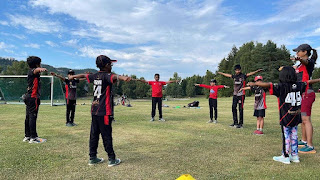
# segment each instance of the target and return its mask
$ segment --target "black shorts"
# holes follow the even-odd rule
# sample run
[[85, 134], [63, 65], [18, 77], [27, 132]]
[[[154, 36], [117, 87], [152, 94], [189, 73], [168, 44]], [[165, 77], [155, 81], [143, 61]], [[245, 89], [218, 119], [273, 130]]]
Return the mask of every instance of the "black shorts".
[[255, 108], [253, 116], [260, 117], [265, 117], [265, 109], [257, 110]]

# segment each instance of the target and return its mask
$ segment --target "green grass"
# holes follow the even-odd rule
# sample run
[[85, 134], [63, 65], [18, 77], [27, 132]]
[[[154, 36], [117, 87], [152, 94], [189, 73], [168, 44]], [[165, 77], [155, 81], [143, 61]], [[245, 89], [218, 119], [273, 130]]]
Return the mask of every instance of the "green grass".
[[[90, 105], [78, 105], [76, 109], [76, 127], [65, 127], [65, 106], [51, 107], [47, 105], [41, 105], [37, 123], [39, 137], [47, 138], [47, 142], [43, 144], [33, 144], [23, 143], [24, 129], [25, 105], [0, 105], [0, 179], [177, 179], [180, 175], [188, 173], [197, 179], [320, 179], [320, 158], [318, 154], [300, 154], [301, 163], [286, 165], [273, 161], [272, 157], [281, 153], [281, 131], [278, 122], [279, 117], [276, 98], [268, 95], [267, 100], [268, 108], [266, 112], [264, 136], [256, 136], [252, 134], [256, 127], [256, 118], [252, 116], [253, 112], [253, 97], [247, 97], [245, 103], [244, 129], [235, 129], [227, 126], [232, 123], [231, 98], [218, 98], [218, 124], [206, 124], [209, 118], [208, 99], [198, 98], [180, 101], [163, 101], [170, 108], [163, 108], [163, 115], [167, 122], [150, 122], [151, 101], [132, 101], [133, 108], [115, 106], [115, 117], [116, 121], [113, 125], [114, 148], [117, 156], [123, 161], [119, 166], [108, 168], [106, 163], [94, 166], [88, 166], [88, 143], [91, 119], [90, 112]], [[317, 118], [320, 114], [320, 107], [317, 100], [313, 106], [314, 144], [318, 151], [320, 135], [318, 131], [320, 124]], [[189, 109], [185, 108], [175, 109], [171, 107], [185, 105], [194, 100], [199, 100], [201, 109]], [[98, 151], [98, 156], [107, 159], [107, 155], [104, 150], [100, 139]], [[78, 100], [78, 103], [89, 102], [88, 100]]]

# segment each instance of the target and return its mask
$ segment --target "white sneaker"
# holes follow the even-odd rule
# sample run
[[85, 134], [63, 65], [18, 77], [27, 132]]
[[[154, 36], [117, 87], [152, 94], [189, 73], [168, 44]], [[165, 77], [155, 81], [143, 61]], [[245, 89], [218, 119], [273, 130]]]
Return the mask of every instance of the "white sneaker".
[[29, 142], [30, 144], [33, 143], [42, 143], [46, 142], [46, 139], [41, 138], [37, 137], [35, 138], [31, 138]]
[[162, 118], [161, 118], [158, 120], [164, 122], [166, 120]]
[[273, 159], [275, 161], [281, 162], [285, 164], [290, 164], [290, 158], [288, 157], [286, 157], [282, 155], [280, 156], [274, 156]]
[[217, 120], [215, 120], [212, 122], [216, 124], [217, 122]]
[[300, 162], [299, 157], [298, 155], [292, 156], [290, 153], [289, 157], [291, 162], [299, 163]]
[[154, 118], [153, 118], [149, 121], [152, 122], [154, 121]]
[[30, 137], [24, 137], [23, 142], [29, 142], [30, 141]]

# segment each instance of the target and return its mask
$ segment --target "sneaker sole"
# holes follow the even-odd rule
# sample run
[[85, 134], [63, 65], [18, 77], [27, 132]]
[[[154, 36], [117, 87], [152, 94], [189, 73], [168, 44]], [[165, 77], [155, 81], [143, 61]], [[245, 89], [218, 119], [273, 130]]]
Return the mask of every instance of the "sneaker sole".
[[292, 161], [291, 159], [291, 162], [298, 163], [300, 163], [300, 160], [298, 160]]
[[102, 159], [101, 157], [102, 160], [99, 162], [93, 164], [89, 163], [87, 164], [90, 166], [91, 166], [105, 162], [104, 161], [103, 157]]
[[290, 164], [290, 162], [286, 162], [280, 161], [273, 159], [274, 161], [283, 163], [284, 164]]
[[301, 150], [297, 151], [302, 154], [315, 154], [317, 152], [315, 150], [304, 152], [306, 151], [299, 151]]
[[119, 163], [110, 165], [109, 163], [108, 166], [108, 167], [112, 167], [120, 164], [121, 162], [121, 160], [119, 160]]

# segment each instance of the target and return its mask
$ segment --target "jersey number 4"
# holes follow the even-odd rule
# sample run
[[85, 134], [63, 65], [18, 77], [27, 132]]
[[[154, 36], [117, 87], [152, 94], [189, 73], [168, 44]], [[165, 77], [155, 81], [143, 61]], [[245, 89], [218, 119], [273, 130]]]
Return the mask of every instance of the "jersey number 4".
[[101, 94], [101, 92], [102, 86], [98, 85], [94, 85], [94, 95], [95, 97], [100, 98]]
[[291, 92], [287, 94], [285, 101], [285, 103], [290, 103], [292, 107], [293, 106], [300, 106], [301, 104], [301, 98], [302, 100], [300, 93], [301, 92]]

